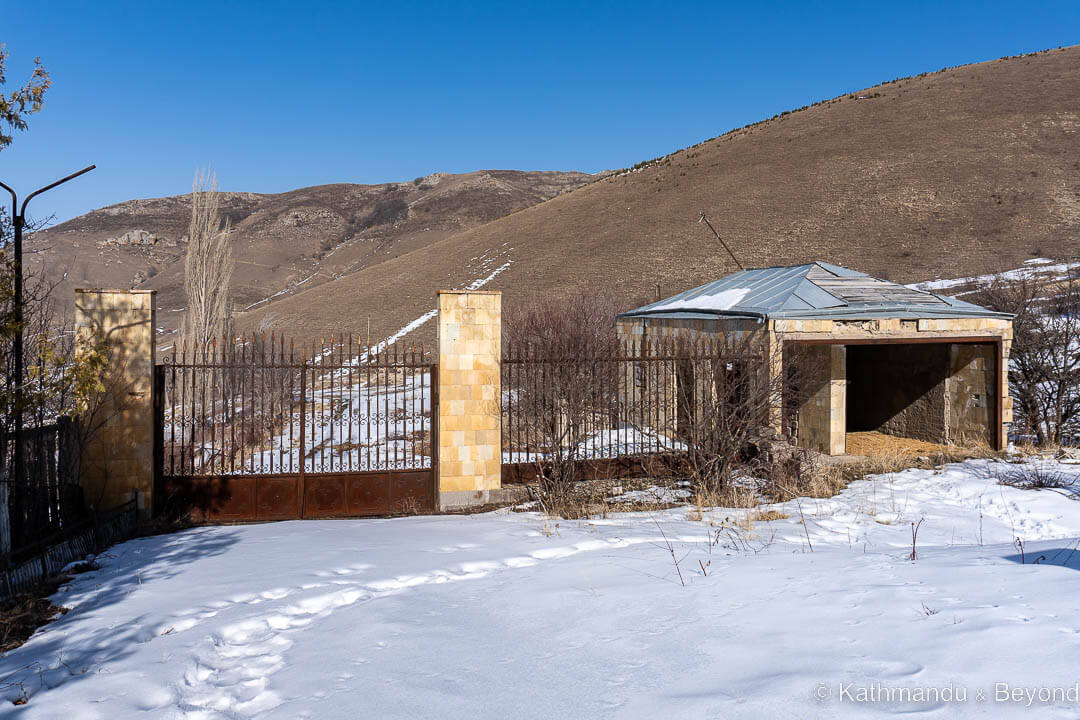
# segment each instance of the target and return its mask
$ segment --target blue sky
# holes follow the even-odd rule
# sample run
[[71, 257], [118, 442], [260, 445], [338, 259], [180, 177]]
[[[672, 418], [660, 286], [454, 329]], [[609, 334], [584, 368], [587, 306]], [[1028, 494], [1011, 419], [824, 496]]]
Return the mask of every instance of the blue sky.
[[55, 214], [59, 221], [122, 200], [187, 192], [196, 167], [213, 165], [222, 189], [275, 192], [321, 183], [403, 181], [435, 171], [462, 172], [485, 168], [598, 170], [628, 166], [788, 109], [903, 75], [1080, 42], [1080, 2], [830, 3], [532, 3], [130, 2], [37, 2], [1, 0], [0, 39], [9, 48], [8, 88], [27, 77], [33, 56], [41, 55], [55, 80], [44, 110], [0, 157], [0, 179], [24, 192], [93, 162], [99, 170], [35, 201], [31, 215]]

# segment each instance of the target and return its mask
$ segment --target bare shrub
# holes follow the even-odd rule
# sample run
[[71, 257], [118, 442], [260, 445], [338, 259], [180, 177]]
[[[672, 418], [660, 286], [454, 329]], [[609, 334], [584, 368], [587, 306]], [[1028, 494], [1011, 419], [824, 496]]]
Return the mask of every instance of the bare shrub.
[[593, 472], [596, 458], [664, 453], [681, 463], [678, 472], [688, 477], [700, 504], [756, 504], [757, 497], [746, 497], [734, 480], [739, 475], [767, 476], [776, 472], [775, 446], [783, 445], [771, 425], [780, 417], [782, 401], [796, 402], [812, 383], [796, 383], [785, 391], [785, 380], [797, 382], [803, 369], [795, 353], [782, 367], [775, 349], [763, 343], [761, 334], [734, 331], [669, 337], [627, 342], [619, 338], [613, 322], [619, 308], [610, 299], [578, 295], [565, 300], [545, 299], [508, 312], [504, 326], [504, 390], [514, 425], [504, 444], [516, 457], [522, 457], [520, 437], [524, 429], [528, 461], [535, 464], [543, 506], [557, 514], [578, 511], [568, 499], [587, 459]]
[[999, 274], [977, 292], [977, 301], [993, 309], [1015, 315], [1009, 365], [1010, 392], [1014, 400], [1014, 429], [1035, 440], [1038, 445], [1059, 444], [1080, 434], [1080, 335], [1080, 280], [1077, 276], [1078, 266], [1069, 264], [1064, 278], [1023, 273], [1019, 276]]
[[710, 497], [725, 493], [739, 474], [765, 479], [765, 485], [798, 485], [795, 479], [803, 477], [809, 454], [795, 448], [772, 429], [773, 417], [786, 405], [798, 405], [811, 392], [812, 383], [804, 379], [820, 375], [817, 356], [792, 353], [781, 362], [778, 349], [767, 347], [755, 333], [720, 332], [707, 337], [679, 338], [668, 350], [676, 359], [677, 435], [686, 447], [688, 471], [697, 492]]
[[994, 463], [989, 466], [992, 477], [1000, 484], [1022, 489], [1063, 489], [1070, 490], [1076, 487], [1076, 477], [1064, 472], [1047, 463], [1024, 463], [1020, 464], [1004, 463]]
[[826, 498], [834, 496], [844, 488], [853, 480], [868, 474], [871, 468], [865, 463], [842, 465], [828, 462], [814, 452], [803, 449], [797, 449], [788, 455], [775, 461], [769, 468], [760, 486], [761, 497], [773, 502], [784, 502], [800, 497]]
[[514, 405], [515, 417], [528, 426], [527, 433], [537, 441], [536, 466], [542, 505], [553, 514], [577, 513], [579, 504], [571, 496], [574, 483], [579, 479], [579, 464], [584, 457], [583, 442], [612, 406], [619, 368], [616, 360], [624, 350], [617, 336], [614, 322], [619, 306], [609, 297], [578, 294], [565, 299], [544, 298], [516, 306], [504, 316], [503, 333], [504, 357], [518, 360], [517, 372], [508, 374], [509, 401]]
[[612, 357], [623, 348], [615, 328], [615, 317], [623, 308], [611, 296], [579, 293], [563, 299], [546, 296], [519, 303], [507, 309], [503, 323], [503, 337], [504, 349], [528, 347], [543, 358]]

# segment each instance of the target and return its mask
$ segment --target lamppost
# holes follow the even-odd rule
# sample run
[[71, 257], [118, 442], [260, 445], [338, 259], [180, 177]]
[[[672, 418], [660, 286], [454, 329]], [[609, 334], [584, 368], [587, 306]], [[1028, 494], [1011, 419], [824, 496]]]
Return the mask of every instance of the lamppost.
[[97, 165], [92, 165], [28, 194], [19, 207], [16, 191], [0, 181], [0, 187], [8, 191], [12, 199], [12, 218], [14, 237], [14, 251], [13, 256], [14, 278], [13, 317], [15, 328], [12, 350], [14, 357], [14, 377], [13, 420], [15, 428], [15, 438], [13, 480], [18, 483], [24, 479], [23, 419], [23, 290], [22, 241], [26, 207], [30, 200], [39, 195], [94, 169]]

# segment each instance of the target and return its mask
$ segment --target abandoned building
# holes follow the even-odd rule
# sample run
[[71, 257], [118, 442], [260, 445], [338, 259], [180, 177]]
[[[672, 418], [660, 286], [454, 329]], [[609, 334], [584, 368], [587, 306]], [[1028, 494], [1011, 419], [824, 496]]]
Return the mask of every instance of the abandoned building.
[[799, 445], [833, 455], [845, 453], [848, 432], [871, 431], [943, 444], [983, 443], [999, 450], [1006, 441], [1012, 410], [1008, 389], [1007, 364], [1012, 336], [1011, 316], [952, 298], [906, 287], [833, 264], [818, 262], [800, 265], [746, 270], [619, 315], [617, 322], [619, 335], [642, 343], [682, 336], [736, 335], [751, 338], [768, 360], [769, 372], [788, 374], [784, 358], [810, 358], [813, 377], [801, 379], [804, 387], [796, 403], [775, 402], [767, 424], [796, 438]]

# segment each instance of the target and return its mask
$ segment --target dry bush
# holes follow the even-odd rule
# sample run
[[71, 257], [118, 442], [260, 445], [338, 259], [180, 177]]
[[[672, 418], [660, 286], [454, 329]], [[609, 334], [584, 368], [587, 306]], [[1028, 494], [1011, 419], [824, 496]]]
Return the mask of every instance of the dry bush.
[[1062, 471], [1051, 465], [1044, 463], [1025, 463], [1021, 464], [1003, 463], [994, 463], [987, 467], [990, 476], [1000, 484], [1022, 489], [1055, 489], [1072, 490], [1077, 487], [1077, 476]]
[[[624, 345], [616, 333], [613, 320], [618, 308], [608, 299], [579, 295], [566, 301], [544, 300], [507, 314], [504, 332], [504, 384], [515, 431], [526, 429], [540, 481], [538, 491], [545, 509], [558, 515], [578, 514], [580, 503], [571, 492], [580, 475], [581, 462], [593, 452], [583, 447], [584, 441], [603, 431], [618, 428], [630, 436], [642, 429], [663, 439], [656, 445], [678, 447], [684, 468], [701, 505], [754, 506], [758, 498], [732, 482], [737, 475], [769, 473], [769, 447], [775, 439], [769, 417], [785, 402], [797, 402], [810, 382], [799, 383], [804, 367], [790, 357], [783, 373], [772, 370], [781, 366], [757, 334], [737, 332], [678, 337]], [[521, 450], [508, 434], [506, 445], [513, 453]]]
[[1025, 456], [1056, 456], [1061, 454], [1063, 450], [1062, 445], [1050, 442], [1046, 442], [1041, 444], [1035, 444], [1031, 438], [1013, 444], [1013, 448], [1018, 455]]
[[[800, 475], [808, 454], [795, 448], [771, 429], [771, 415], [785, 407], [797, 407], [815, 390], [814, 379], [823, 376], [820, 357], [809, 353], [787, 352], [781, 364], [780, 347], [766, 347], [754, 333], [721, 332], [705, 337], [678, 340], [670, 353], [692, 360], [678, 360], [678, 437], [687, 447], [687, 459], [690, 476], [698, 493], [711, 500], [717, 496], [726, 501], [746, 501], [734, 482], [737, 476], [764, 477], [766, 485], [782, 482], [792, 484], [789, 479]], [[783, 372], [772, 372], [782, 366]]]
[[784, 460], [775, 464], [761, 485], [762, 497], [771, 502], [784, 502], [800, 497], [810, 497], [821, 498], [832, 497], [846, 487], [848, 483], [863, 475], [857, 472], [851, 472], [852, 466], [827, 462], [819, 455], [811, 451], [799, 449]]
[[746, 509], [757, 507], [764, 499], [757, 484], [741, 483], [732, 483], [720, 488], [695, 487], [692, 501], [696, 515], [703, 516], [706, 509], [715, 507]]
[[778, 379], [770, 377], [759, 348], [751, 337], [732, 334], [721, 334], [707, 338], [679, 338], [670, 346], [662, 346], [660, 352], [676, 357], [676, 435], [687, 448], [687, 460], [690, 476], [698, 492], [707, 495], [716, 494], [729, 487], [750, 440], [768, 424], [768, 412], [778, 401], [781, 389]]

